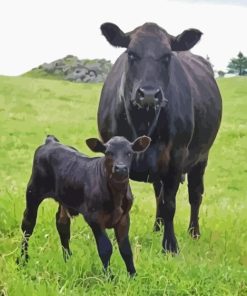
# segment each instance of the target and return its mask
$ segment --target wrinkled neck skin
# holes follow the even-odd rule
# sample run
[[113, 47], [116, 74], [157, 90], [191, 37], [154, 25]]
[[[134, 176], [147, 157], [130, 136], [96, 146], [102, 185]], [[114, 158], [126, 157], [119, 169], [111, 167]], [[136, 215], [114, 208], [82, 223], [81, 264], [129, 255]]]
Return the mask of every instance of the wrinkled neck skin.
[[[124, 110], [128, 124], [129, 128], [131, 129], [132, 135], [132, 140], [133, 140], [142, 135], [146, 135], [151, 137], [156, 129], [158, 120], [160, 116], [160, 113], [164, 111], [166, 107], [166, 103], [164, 101], [159, 108], [141, 108], [137, 105], [133, 105], [134, 98], [137, 90], [140, 84], [138, 81], [135, 81], [132, 86], [126, 77], [126, 72], [123, 72], [119, 89], [118, 94], [118, 109], [120, 114], [122, 110]], [[164, 92], [163, 88], [162, 90], [163, 94]]]

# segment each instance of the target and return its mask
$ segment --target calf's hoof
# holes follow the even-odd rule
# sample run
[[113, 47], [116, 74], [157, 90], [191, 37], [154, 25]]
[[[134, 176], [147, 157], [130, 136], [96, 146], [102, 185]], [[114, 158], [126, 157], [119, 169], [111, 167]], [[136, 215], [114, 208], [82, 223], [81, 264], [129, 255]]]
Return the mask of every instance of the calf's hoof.
[[29, 257], [27, 254], [25, 255], [21, 255], [21, 256], [16, 258], [16, 263], [19, 267], [23, 267], [24, 266], [28, 263]]
[[173, 255], [175, 255], [179, 253], [179, 249], [177, 241], [175, 237], [165, 237], [163, 241], [163, 251], [165, 254], [169, 253]]
[[189, 225], [188, 231], [190, 235], [192, 238], [193, 239], [198, 240], [200, 237], [199, 225], [198, 227], [190, 226]]
[[70, 251], [71, 250], [63, 249], [63, 257], [65, 262], [67, 262], [70, 258], [72, 256], [72, 252]]

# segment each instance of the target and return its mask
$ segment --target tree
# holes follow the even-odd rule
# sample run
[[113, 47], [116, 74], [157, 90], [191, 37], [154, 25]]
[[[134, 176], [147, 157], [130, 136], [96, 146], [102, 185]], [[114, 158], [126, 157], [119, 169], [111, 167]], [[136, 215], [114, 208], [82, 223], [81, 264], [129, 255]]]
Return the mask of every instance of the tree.
[[211, 67], [213, 71], [214, 66], [211, 62], [210, 58], [207, 54], [206, 59], [211, 66]]
[[230, 73], [238, 72], [238, 75], [245, 75], [247, 70], [247, 57], [244, 56], [242, 52], [239, 52], [237, 56], [237, 58], [232, 58], [229, 63], [227, 67], [228, 67]]
[[220, 70], [218, 72], [219, 77], [224, 77], [225, 73], [224, 71]]

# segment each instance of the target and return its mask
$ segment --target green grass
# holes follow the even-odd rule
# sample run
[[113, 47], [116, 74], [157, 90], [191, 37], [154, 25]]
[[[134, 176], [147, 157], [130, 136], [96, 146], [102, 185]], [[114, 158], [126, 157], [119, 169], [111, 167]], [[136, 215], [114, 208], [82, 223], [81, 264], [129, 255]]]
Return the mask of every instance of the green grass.
[[43, 79], [60, 80], [64, 80], [64, 76], [60, 74], [51, 74], [47, 72], [42, 69], [38, 68], [35, 68], [23, 74], [22, 77], [36, 78]]
[[177, 198], [177, 210], [175, 220], [176, 233], [181, 251], [177, 257], [166, 256], [161, 253], [162, 233], [152, 233], [155, 210], [155, 201], [151, 184], [131, 182], [135, 200], [131, 213], [131, 223], [130, 236], [138, 277], [129, 279], [115, 242], [112, 231], [108, 231], [115, 247], [110, 266], [116, 278], [110, 281], [103, 273], [100, 260], [97, 254], [95, 243], [89, 228], [81, 217], [73, 219], [71, 247], [73, 252], [71, 260], [66, 265], [63, 261], [58, 235], [55, 228], [55, 215], [58, 205], [52, 200], [44, 201], [40, 208], [36, 229], [30, 241], [30, 260], [26, 268], [18, 269], [15, 262], [19, 252], [21, 237], [20, 225], [25, 204], [25, 188], [30, 175], [34, 149], [43, 142], [46, 134], [54, 134], [64, 143], [74, 146], [91, 155], [84, 142], [87, 137], [97, 136], [96, 112], [102, 84], [75, 84], [68, 82], [43, 79], [33, 79], [29, 77], [0, 77], [0, 295], [74, 295], [205, 295], [247, 295], [247, 197], [246, 184], [247, 170], [246, 166], [247, 128], [246, 122], [247, 106], [247, 78], [241, 77], [217, 80], [223, 95], [224, 111], [222, 126], [211, 153], [205, 179], [205, 194], [201, 210], [200, 219], [202, 236], [199, 241], [193, 241], [186, 232], [189, 218], [189, 208], [186, 185], [180, 187]]

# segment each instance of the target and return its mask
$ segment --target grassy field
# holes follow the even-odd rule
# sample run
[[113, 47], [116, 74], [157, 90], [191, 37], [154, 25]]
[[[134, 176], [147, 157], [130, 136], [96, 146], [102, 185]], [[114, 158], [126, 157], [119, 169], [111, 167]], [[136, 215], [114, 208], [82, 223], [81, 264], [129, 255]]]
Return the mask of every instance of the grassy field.
[[115, 277], [111, 281], [103, 274], [93, 237], [88, 227], [81, 217], [75, 218], [72, 223], [72, 237], [71, 246], [73, 253], [71, 260], [65, 264], [63, 260], [58, 236], [55, 226], [55, 215], [58, 205], [52, 200], [45, 200], [39, 210], [37, 225], [30, 242], [30, 260], [26, 268], [18, 269], [15, 262], [19, 252], [21, 237], [20, 225], [25, 204], [25, 188], [30, 175], [34, 149], [43, 142], [46, 134], [54, 134], [63, 142], [73, 146], [91, 155], [84, 142], [87, 137], [97, 136], [96, 113], [101, 85], [77, 84], [61, 81], [23, 77], [0, 77], [0, 295], [43, 295], [151, 295], [155, 296], [168, 295], [247, 295], [247, 191], [246, 187], [247, 173], [247, 121], [247, 78], [233, 78], [217, 80], [223, 96], [224, 112], [221, 129], [211, 153], [205, 180], [205, 192], [200, 218], [202, 236], [199, 241], [192, 241], [186, 232], [189, 220], [189, 208], [186, 184], [180, 187], [177, 198], [177, 210], [175, 220], [175, 228], [181, 251], [176, 257], [162, 255], [161, 248], [162, 233], [152, 233], [155, 210], [155, 202], [152, 186], [148, 184], [131, 182], [135, 200], [131, 213], [131, 223], [130, 236], [138, 276], [132, 280], [128, 278], [123, 261], [120, 256], [111, 230], [109, 233], [114, 245], [114, 251], [111, 262], [111, 267]]

